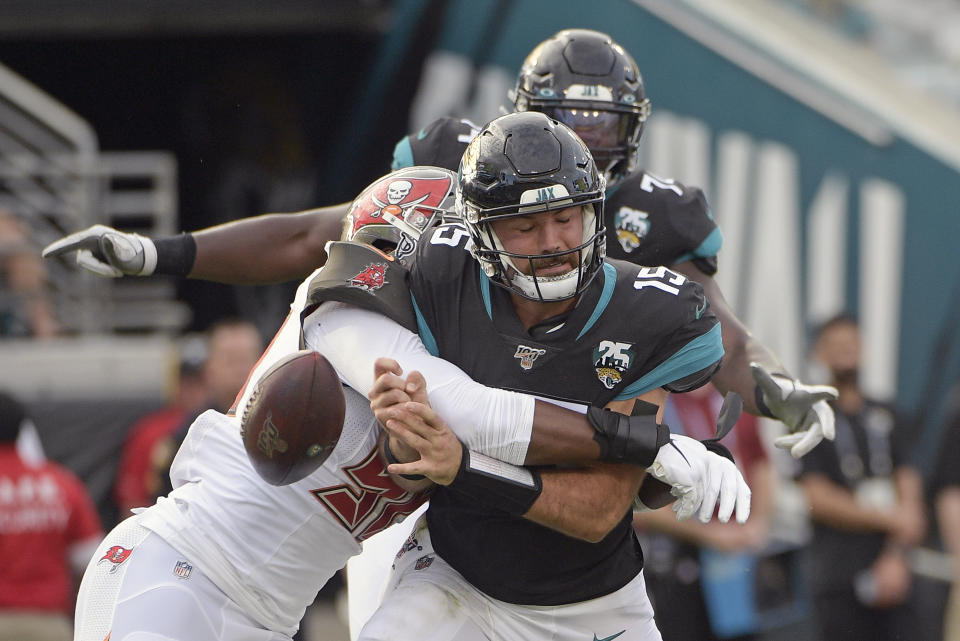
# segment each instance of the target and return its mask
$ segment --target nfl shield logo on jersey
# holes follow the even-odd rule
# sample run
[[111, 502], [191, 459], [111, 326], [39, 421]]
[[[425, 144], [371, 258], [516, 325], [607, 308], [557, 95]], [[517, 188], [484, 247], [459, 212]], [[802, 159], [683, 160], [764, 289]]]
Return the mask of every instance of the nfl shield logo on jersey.
[[599, 381], [608, 389], [612, 389], [622, 381], [622, 374], [632, 365], [635, 355], [632, 350], [633, 344], [604, 340], [593, 350], [593, 360]]
[[517, 346], [517, 349], [513, 357], [520, 360], [521, 369], [530, 370], [533, 366], [535, 360], [544, 354], [546, 350], [527, 346], [521, 344]]
[[614, 216], [614, 227], [616, 231], [617, 239], [625, 252], [632, 252], [640, 246], [642, 240], [650, 229], [650, 223], [648, 219], [648, 213], [627, 207], [621, 207]]
[[182, 579], [188, 579], [192, 571], [193, 567], [190, 563], [184, 560], [185, 561], [179, 561], [177, 562], [173, 571], [176, 576]]

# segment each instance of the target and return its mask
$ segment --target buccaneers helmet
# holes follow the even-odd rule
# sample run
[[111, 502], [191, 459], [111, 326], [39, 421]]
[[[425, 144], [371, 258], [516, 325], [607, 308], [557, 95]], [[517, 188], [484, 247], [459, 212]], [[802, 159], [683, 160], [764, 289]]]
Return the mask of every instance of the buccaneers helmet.
[[633, 58], [606, 34], [586, 29], [562, 30], [535, 48], [524, 61], [511, 97], [517, 111], [540, 111], [573, 128], [589, 147], [599, 167], [612, 185], [637, 167], [637, 150], [644, 124], [650, 112], [650, 101], [645, 96], [641, 75]]
[[456, 179], [453, 172], [437, 167], [415, 166], [394, 171], [374, 181], [353, 201], [345, 218], [342, 239], [369, 244], [386, 252], [393, 251], [396, 258], [401, 262], [412, 254], [420, 235], [433, 224], [441, 219], [443, 213], [452, 210]]
[[[456, 192], [456, 210], [470, 233], [473, 243], [471, 250], [490, 280], [526, 298], [542, 301], [562, 300], [577, 296], [600, 271], [605, 253], [605, 231], [602, 212], [606, 184], [583, 141], [568, 127], [539, 112], [518, 112], [499, 117], [488, 124], [469, 144], [461, 161]], [[568, 208], [577, 205], [583, 206], [583, 242], [572, 249], [552, 254], [529, 255], [507, 252], [490, 223], [503, 219]], [[533, 267], [533, 260], [563, 256], [576, 253], [577, 268], [558, 276], [537, 276]], [[523, 273], [520, 264], [529, 265], [530, 275]]]

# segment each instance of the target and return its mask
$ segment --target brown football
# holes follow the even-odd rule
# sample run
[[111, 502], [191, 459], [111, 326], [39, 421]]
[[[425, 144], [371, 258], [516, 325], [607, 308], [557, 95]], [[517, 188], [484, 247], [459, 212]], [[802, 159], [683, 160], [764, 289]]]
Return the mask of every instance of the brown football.
[[241, 431], [246, 452], [254, 468], [265, 481], [273, 485], [287, 485], [303, 479], [323, 464], [335, 447], [342, 430], [345, 411], [345, 399], [338, 375], [326, 358], [313, 350], [302, 350], [286, 356], [266, 371], [256, 384], [241, 418]]
[[647, 474], [643, 481], [638, 494], [639, 500], [648, 508], [652, 510], [661, 508], [677, 500], [671, 493], [671, 486], [657, 479], [650, 474]]

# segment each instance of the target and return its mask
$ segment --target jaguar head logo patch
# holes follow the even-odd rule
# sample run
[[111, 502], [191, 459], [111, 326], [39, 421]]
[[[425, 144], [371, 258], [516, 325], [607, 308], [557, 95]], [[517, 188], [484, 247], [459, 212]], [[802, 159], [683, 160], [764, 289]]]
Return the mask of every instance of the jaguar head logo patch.
[[629, 369], [635, 359], [635, 354], [632, 348], [634, 344], [604, 340], [593, 350], [593, 362], [599, 381], [608, 389], [612, 389], [622, 382], [624, 373]]
[[614, 226], [618, 241], [625, 252], [632, 252], [637, 249], [650, 229], [649, 214], [645, 212], [627, 207], [621, 207], [614, 216]]

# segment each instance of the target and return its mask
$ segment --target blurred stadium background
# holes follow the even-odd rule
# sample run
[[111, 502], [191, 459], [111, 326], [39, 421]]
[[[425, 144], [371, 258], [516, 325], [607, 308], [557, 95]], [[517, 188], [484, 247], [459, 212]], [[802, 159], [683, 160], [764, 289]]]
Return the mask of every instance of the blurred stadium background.
[[[921, 465], [930, 463], [949, 390], [960, 377], [960, 264], [955, 260], [960, 218], [960, 5], [949, 0], [611, 0], [586, 4], [572, 0], [245, 0], [139, 2], [132, 0], [7, 0], [0, 4], [0, 208], [28, 224], [36, 250], [65, 233], [99, 222], [156, 236], [271, 211], [290, 211], [348, 200], [388, 167], [395, 141], [440, 115], [461, 115], [481, 124], [498, 114], [524, 55], [537, 43], [565, 26], [595, 28], [609, 33], [636, 57], [654, 108], [641, 145], [645, 167], [705, 189], [725, 236], [719, 280], [734, 309], [792, 370], [815, 380], [807, 364], [808, 333], [816, 323], [844, 309], [859, 315], [866, 341], [865, 388], [915, 417]], [[108, 498], [117, 454], [132, 419], [165, 402], [177, 364], [177, 337], [229, 315], [253, 318], [268, 338], [282, 319], [294, 284], [254, 289], [162, 278], [102, 280], [60, 261], [47, 261], [50, 294], [62, 332], [48, 341], [0, 334], [0, 385], [29, 401], [47, 453], [79, 473], [99, 502], [107, 527], [117, 518]], [[16, 305], [16, 293], [0, 278], [0, 304]]]

